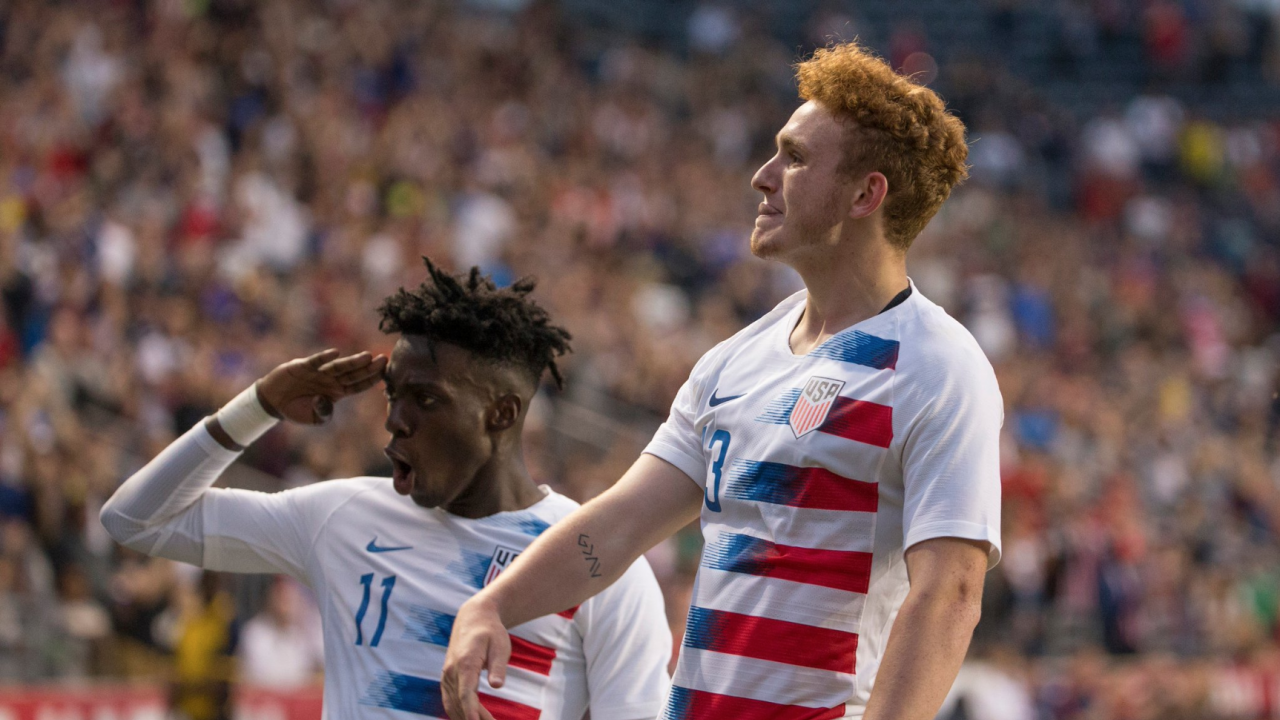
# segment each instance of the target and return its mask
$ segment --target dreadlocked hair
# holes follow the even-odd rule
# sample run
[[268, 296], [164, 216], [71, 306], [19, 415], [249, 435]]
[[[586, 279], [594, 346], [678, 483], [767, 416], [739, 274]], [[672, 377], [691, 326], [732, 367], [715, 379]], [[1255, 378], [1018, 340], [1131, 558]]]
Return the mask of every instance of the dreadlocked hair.
[[537, 381], [545, 370], [549, 370], [558, 387], [563, 387], [563, 379], [556, 364], [556, 358], [569, 352], [571, 336], [564, 328], [551, 324], [548, 313], [528, 296], [537, 284], [533, 277], [522, 278], [508, 288], [499, 289], [489, 276], [482, 275], [479, 267], [472, 267], [468, 274], [453, 275], [439, 268], [428, 257], [423, 257], [430, 277], [414, 291], [402, 289], [384, 300], [378, 311], [381, 315], [380, 330], [385, 333], [423, 336], [433, 342], [446, 342], [460, 347], [481, 358], [522, 367]]

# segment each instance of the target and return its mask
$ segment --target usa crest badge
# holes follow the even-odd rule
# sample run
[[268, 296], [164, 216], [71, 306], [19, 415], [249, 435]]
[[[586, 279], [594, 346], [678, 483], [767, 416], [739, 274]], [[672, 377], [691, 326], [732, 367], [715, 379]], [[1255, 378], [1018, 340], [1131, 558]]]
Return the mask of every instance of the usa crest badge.
[[827, 417], [834, 402], [845, 383], [839, 380], [814, 376], [808, 380], [791, 412], [788, 423], [797, 439], [820, 427]]
[[491, 560], [483, 582], [486, 587], [500, 575], [519, 555], [521, 551], [501, 546], [497, 546]]

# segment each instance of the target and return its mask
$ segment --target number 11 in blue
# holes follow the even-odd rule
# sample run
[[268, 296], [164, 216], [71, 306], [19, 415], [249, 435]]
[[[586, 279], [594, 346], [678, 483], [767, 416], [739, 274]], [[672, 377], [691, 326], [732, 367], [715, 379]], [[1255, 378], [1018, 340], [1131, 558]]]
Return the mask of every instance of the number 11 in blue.
[[[374, 633], [369, 643], [369, 647], [376, 647], [379, 643], [386, 625], [389, 598], [396, 581], [396, 576], [388, 576], [382, 580], [381, 585], [383, 589], [380, 604], [380, 617]], [[363, 586], [363, 593], [361, 603], [355, 615], [355, 622], [357, 634], [355, 645], [363, 645], [362, 623], [367, 612], [370, 601], [372, 584], [374, 577], [373, 572], [360, 576], [360, 582]]]

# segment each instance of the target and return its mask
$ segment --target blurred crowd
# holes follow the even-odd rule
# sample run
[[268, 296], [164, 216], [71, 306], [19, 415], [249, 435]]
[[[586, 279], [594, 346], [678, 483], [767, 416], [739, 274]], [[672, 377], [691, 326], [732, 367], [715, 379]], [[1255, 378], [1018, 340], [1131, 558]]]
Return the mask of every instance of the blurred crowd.
[[[5, 1], [0, 10], [0, 681], [137, 676], [170, 682], [177, 705], [199, 718], [238, 675], [285, 688], [314, 681], [321, 669], [312, 599], [291, 582], [212, 576], [115, 547], [96, 520], [100, 505], [124, 477], [275, 364], [325, 348], [388, 350], [374, 311], [383, 296], [423, 280], [422, 254], [459, 270], [477, 264], [504, 283], [529, 273], [543, 279], [536, 296], [575, 337], [563, 392], [548, 387], [531, 411], [528, 462], [537, 479], [581, 500], [599, 494], [631, 463], [700, 355], [800, 286], [790, 271], [751, 258], [746, 246], [757, 198], [747, 181], [796, 102], [790, 67], [800, 49], [731, 5], [702, 5], [689, 14], [679, 50], [575, 23], [552, 2], [295, 0]], [[1223, 124], [1150, 85], [1114, 111], [1079, 119], [995, 63], [956, 59], [931, 75], [971, 130], [973, 174], [912, 248], [908, 269], [922, 291], [965, 322], [996, 366], [1004, 398], [1004, 559], [989, 576], [983, 621], [945, 717], [976, 719], [1256, 718], [1280, 714], [1280, 402], [1280, 124], [1241, 117]], [[251, 449], [226, 482], [266, 490], [387, 471], [382, 397], [375, 391], [346, 403], [323, 429], [277, 428]], [[1224, 6], [1251, 39], [1244, 60], [1264, 67], [1276, 48], [1275, 2], [1062, 1], [1059, 10], [1098, 23], [1112, 11], [1140, 20], [1120, 29], [1146, 38], [1154, 18]], [[694, 527], [650, 552], [679, 639], [700, 543]], [[858, 31], [858, 15], [830, 4], [808, 26], [807, 47]], [[880, 50], [900, 65], [929, 40], [907, 20]], [[1022, 3], [992, 0], [973, 11], [1011, 33]], [[1186, 47], [1209, 47], [1216, 24], [1181, 24]]]

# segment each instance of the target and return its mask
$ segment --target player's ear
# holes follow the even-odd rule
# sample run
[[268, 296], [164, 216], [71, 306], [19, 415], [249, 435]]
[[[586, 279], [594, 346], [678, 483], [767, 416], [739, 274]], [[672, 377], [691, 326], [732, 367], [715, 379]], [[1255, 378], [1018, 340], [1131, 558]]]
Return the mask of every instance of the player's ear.
[[498, 397], [490, 407], [487, 422], [489, 431], [496, 432], [504, 431], [514, 426], [518, 420], [523, 409], [524, 401], [520, 396], [514, 393], [507, 393]]
[[873, 171], [864, 176], [853, 185], [854, 195], [848, 216], [853, 219], [858, 219], [870, 216], [880, 208], [887, 196], [888, 190], [888, 181], [885, 175], [877, 171]]

